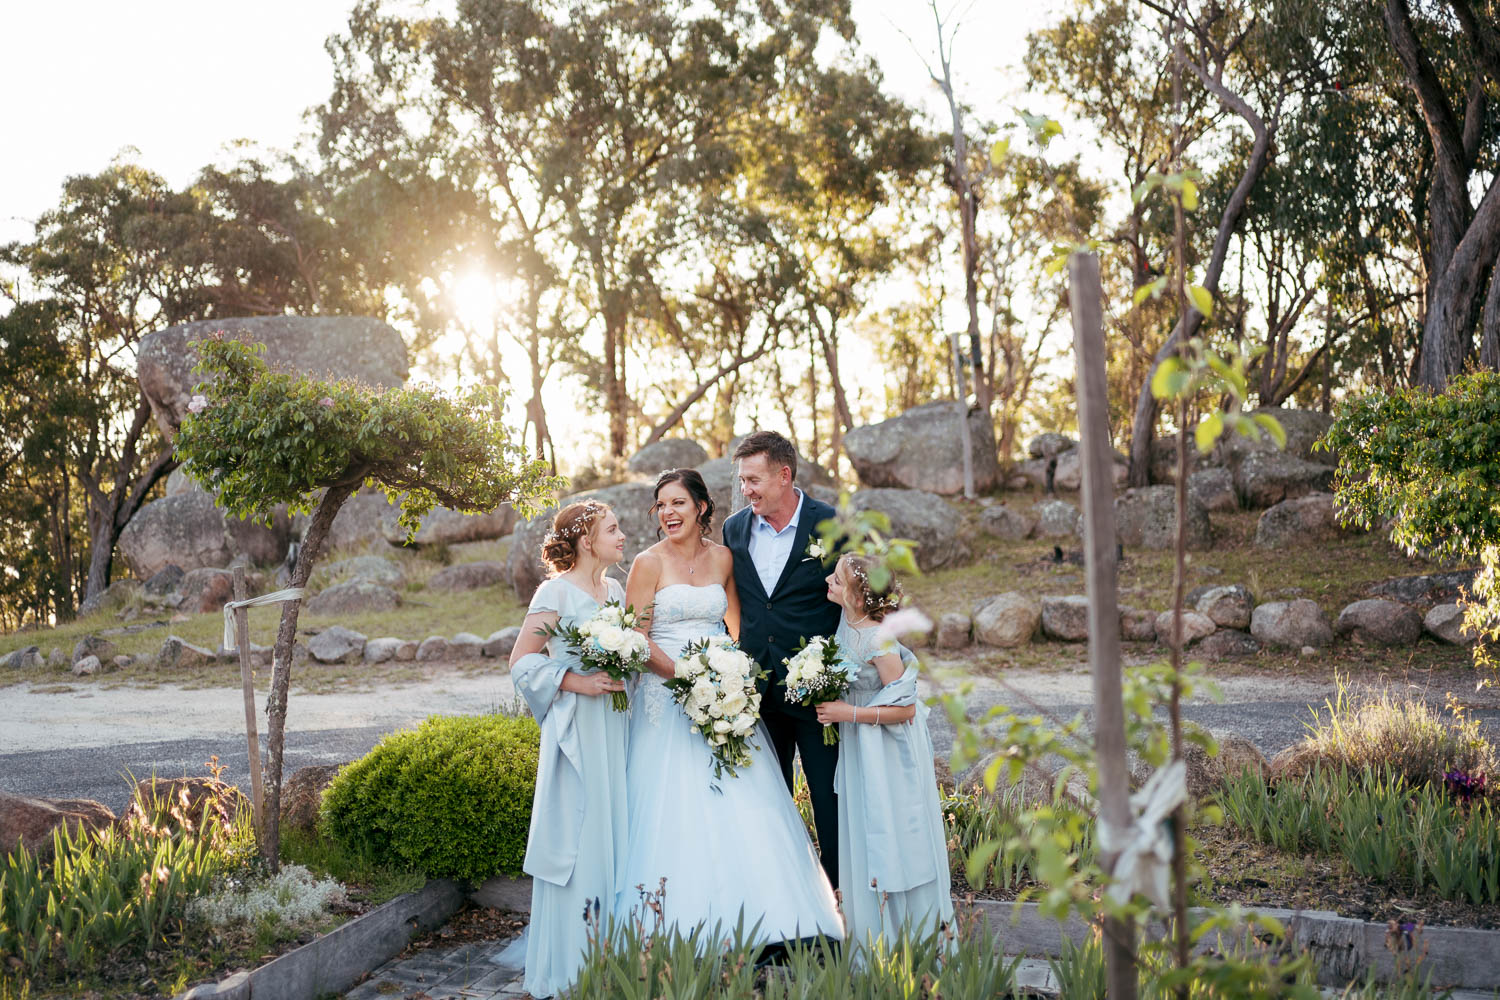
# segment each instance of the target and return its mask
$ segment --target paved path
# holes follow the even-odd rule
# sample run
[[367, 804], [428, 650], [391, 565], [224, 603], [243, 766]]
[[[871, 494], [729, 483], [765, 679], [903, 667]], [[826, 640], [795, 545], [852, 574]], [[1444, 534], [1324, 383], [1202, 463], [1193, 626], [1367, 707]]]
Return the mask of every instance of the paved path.
[[[25, 683], [0, 690], [0, 792], [32, 796], [92, 798], [118, 810], [127, 803], [130, 788], [126, 776], [205, 774], [203, 763], [216, 753], [230, 781], [243, 782], [248, 774], [241, 694], [234, 688], [109, 688], [82, 682], [69, 692], [32, 691]], [[294, 693], [290, 701], [284, 774], [310, 763], [340, 763], [363, 755], [386, 733], [414, 725], [431, 714], [474, 714], [492, 711], [515, 698], [509, 676], [500, 673], [464, 674], [455, 672], [421, 682], [339, 694]], [[1210, 728], [1229, 728], [1246, 736], [1270, 756], [1303, 737], [1311, 706], [1320, 706], [1336, 692], [1332, 681], [1274, 673], [1242, 671], [1219, 679], [1225, 699], [1217, 704], [1201, 698], [1185, 706], [1184, 717]], [[1091, 682], [1086, 670], [1067, 666], [1049, 670], [1016, 670], [997, 677], [975, 678], [967, 702], [972, 712], [1003, 702], [1023, 714], [1047, 714], [1062, 722], [1090, 707]], [[953, 743], [953, 726], [939, 710], [929, 717], [936, 751], [946, 756]], [[1493, 735], [1500, 735], [1500, 711], [1492, 694], [1471, 710]], [[1441, 709], [1446, 691], [1440, 688], [1421, 691], [1400, 682], [1390, 682], [1403, 693], [1420, 694]]]
[[344, 995], [345, 1000], [392, 1000], [398, 998], [430, 1000], [496, 1000], [528, 996], [522, 985], [523, 972], [520, 968], [498, 965], [493, 961], [510, 944], [508, 939], [426, 949], [406, 959], [394, 959], [373, 971], [365, 982]]

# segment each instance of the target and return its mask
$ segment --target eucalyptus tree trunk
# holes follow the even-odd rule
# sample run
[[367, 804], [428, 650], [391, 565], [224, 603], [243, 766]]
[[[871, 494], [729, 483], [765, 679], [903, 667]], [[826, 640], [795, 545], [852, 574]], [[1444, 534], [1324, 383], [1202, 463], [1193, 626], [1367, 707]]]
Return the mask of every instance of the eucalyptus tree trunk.
[[[265, 797], [264, 834], [261, 844], [262, 855], [273, 873], [279, 870], [279, 822], [286, 713], [292, 666], [292, 656], [301, 604], [299, 599], [284, 602], [273, 652], [272, 684], [267, 703], [267, 759], [265, 779]], [[342, 505], [357, 489], [364, 477], [360, 475], [346, 478], [343, 482], [328, 488], [315, 508], [302, 542], [289, 587], [299, 588], [305, 586], [333, 521]]]

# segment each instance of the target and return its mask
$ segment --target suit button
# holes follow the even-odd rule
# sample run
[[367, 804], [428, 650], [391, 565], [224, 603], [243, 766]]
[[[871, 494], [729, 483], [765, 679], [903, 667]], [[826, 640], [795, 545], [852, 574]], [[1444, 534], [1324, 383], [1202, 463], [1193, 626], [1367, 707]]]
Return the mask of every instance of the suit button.
[[767, 601], [764, 607], [768, 610], [773, 610], [773, 605], [771, 601]]
[[767, 644], [773, 644], [777, 641], [774, 635], [770, 635], [772, 636], [767, 636]]

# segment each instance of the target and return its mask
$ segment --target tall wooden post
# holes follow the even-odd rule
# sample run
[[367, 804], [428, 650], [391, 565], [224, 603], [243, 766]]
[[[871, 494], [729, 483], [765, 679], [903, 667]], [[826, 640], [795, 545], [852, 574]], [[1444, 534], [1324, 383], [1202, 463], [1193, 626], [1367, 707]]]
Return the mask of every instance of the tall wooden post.
[[[1131, 824], [1122, 687], [1117, 579], [1118, 563], [1114, 514], [1113, 449], [1109, 433], [1105, 346], [1102, 327], [1102, 292], [1098, 259], [1094, 254], [1074, 253], [1069, 260], [1069, 291], [1075, 340], [1076, 381], [1082, 472], [1088, 611], [1089, 658], [1093, 681], [1095, 724], [1095, 754], [1098, 773], [1101, 820], [1123, 831]], [[1125, 921], [1106, 918], [1103, 937], [1110, 1000], [1135, 1000], [1137, 989], [1133, 927]], [[1100, 859], [1108, 871], [1116, 857], [1107, 854]]]
[[[236, 639], [238, 650], [242, 681], [248, 756], [248, 767], [251, 779], [253, 824], [258, 842], [262, 842], [264, 801], [262, 766], [260, 758], [258, 733], [248, 621], [248, 608], [241, 607], [234, 610]], [[235, 601], [245, 601], [248, 596], [244, 566], [236, 566], [233, 571], [233, 592]]]

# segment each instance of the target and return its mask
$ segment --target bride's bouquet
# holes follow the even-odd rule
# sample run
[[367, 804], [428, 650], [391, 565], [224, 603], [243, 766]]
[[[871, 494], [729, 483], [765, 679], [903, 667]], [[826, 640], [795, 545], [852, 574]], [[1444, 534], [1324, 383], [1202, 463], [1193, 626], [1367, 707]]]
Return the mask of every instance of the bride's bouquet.
[[[787, 701], [809, 707], [842, 698], [858, 673], [858, 666], [843, 656], [835, 639], [831, 637], [816, 636], [806, 642], [798, 652], [783, 661], [787, 667], [785, 695]], [[839, 741], [838, 729], [831, 725], [823, 725], [823, 741], [825, 745], [834, 745]]]
[[750, 735], [760, 717], [761, 695], [755, 684], [767, 674], [726, 635], [689, 643], [674, 664], [675, 676], [663, 681], [673, 697], [708, 743], [714, 758], [714, 774], [717, 779], [726, 771], [733, 777], [737, 776], [735, 768], [750, 765]]
[[[608, 601], [585, 622], [568, 625], [559, 622], [539, 630], [546, 635], [559, 637], [575, 652], [585, 667], [603, 672], [615, 680], [626, 681], [631, 675], [646, 671], [650, 655], [648, 639], [637, 628], [639, 617], [631, 606], [622, 606], [618, 601]], [[618, 691], [611, 694], [612, 708], [622, 712], [629, 709], [626, 691]]]

